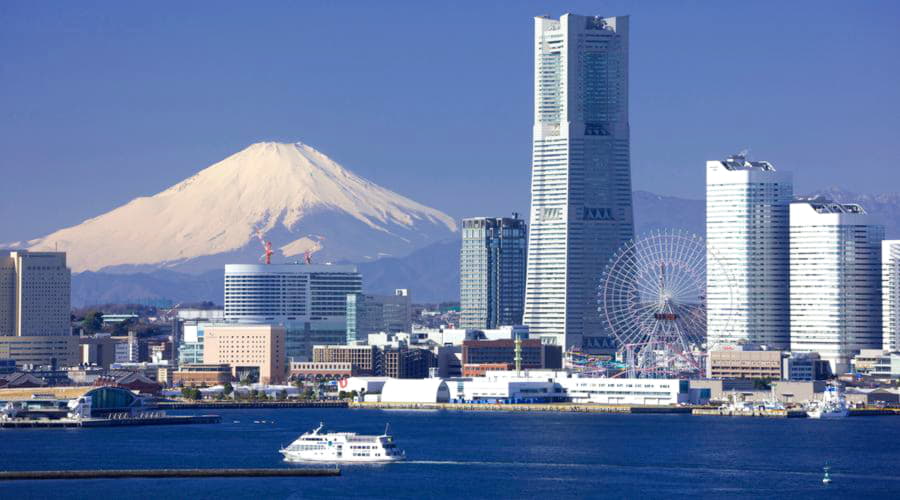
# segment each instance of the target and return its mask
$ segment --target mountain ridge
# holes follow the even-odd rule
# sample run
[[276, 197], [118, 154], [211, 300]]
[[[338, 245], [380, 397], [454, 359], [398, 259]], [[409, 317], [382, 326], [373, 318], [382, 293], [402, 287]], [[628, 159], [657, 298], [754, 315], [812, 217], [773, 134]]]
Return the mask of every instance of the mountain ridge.
[[[220, 266], [223, 260], [245, 260], [258, 257], [262, 250], [257, 238], [257, 231], [272, 243], [278, 260], [302, 259], [306, 252], [314, 253], [319, 261], [372, 261], [383, 255], [401, 256], [457, 233], [456, 221], [446, 214], [382, 187], [349, 171], [314, 148], [302, 143], [261, 142], [249, 146], [154, 195], [139, 197], [103, 214], [20, 245], [30, 249], [67, 251], [70, 266], [75, 272], [109, 270], [123, 272], [148, 268], [179, 269], [200, 272]], [[367, 241], [365, 248], [360, 248], [359, 241]]]

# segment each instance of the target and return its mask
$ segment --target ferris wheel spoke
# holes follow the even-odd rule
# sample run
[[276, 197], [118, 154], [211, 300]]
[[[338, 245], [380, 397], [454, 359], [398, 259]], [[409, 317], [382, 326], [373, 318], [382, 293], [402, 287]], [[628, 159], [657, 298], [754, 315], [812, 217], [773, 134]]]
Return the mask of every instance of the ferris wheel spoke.
[[[706, 341], [706, 273], [708, 268], [730, 284], [734, 282], [722, 263], [701, 237], [679, 230], [657, 230], [629, 241], [614, 255], [606, 269], [597, 296], [601, 311], [621, 348], [629, 352], [629, 363], [634, 370], [645, 375], [673, 373], [698, 367], [692, 350]], [[731, 287], [725, 286], [725, 300], [733, 301]]]

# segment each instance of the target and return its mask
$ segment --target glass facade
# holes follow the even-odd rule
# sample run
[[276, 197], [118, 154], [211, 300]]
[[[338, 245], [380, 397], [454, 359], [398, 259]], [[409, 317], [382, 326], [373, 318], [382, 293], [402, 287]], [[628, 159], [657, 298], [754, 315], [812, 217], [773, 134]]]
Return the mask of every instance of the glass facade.
[[525, 221], [517, 218], [469, 218], [463, 220], [460, 277], [461, 328], [492, 329], [500, 326], [521, 325], [524, 307], [526, 268], [527, 234]]
[[296, 361], [308, 361], [311, 357], [313, 344], [343, 344], [346, 340], [346, 295], [361, 292], [362, 279], [355, 265], [314, 265], [292, 264], [254, 265], [233, 264], [225, 266], [225, 321], [232, 322], [283, 325], [286, 329], [286, 345], [287, 357]]

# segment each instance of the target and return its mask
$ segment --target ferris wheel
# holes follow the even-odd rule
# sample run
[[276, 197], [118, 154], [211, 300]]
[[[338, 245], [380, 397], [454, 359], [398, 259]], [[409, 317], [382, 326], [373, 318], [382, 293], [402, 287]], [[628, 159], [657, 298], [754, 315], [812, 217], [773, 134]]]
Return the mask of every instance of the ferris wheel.
[[679, 230], [665, 230], [652, 232], [629, 241], [616, 252], [609, 262], [599, 288], [599, 311], [626, 357], [626, 365], [641, 376], [690, 372], [700, 370], [698, 355], [706, 339], [706, 313], [707, 255], [719, 275], [726, 275], [720, 263], [708, 249], [702, 237]]

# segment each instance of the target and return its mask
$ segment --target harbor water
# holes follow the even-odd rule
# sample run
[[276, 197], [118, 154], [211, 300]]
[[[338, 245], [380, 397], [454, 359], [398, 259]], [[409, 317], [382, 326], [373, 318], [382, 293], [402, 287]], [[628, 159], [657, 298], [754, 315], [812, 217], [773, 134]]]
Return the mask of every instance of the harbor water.
[[[328, 430], [380, 434], [388, 422], [398, 445], [407, 452], [407, 462], [382, 465], [343, 465], [341, 477], [53, 480], [0, 482], [0, 498], [411, 498], [683, 498], [687, 497], [900, 498], [900, 417], [849, 418], [830, 421], [803, 419], [768, 419], [658, 415], [322, 409], [242, 409], [215, 411], [223, 416], [221, 424], [83, 429], [8, 429], [0, 431], [3, 469], [14, 470], [297, 467], [283, 462], [278, 449], [324, 420]], [[822, 469], [828, 463], [833, 484], [822, 484]]]

